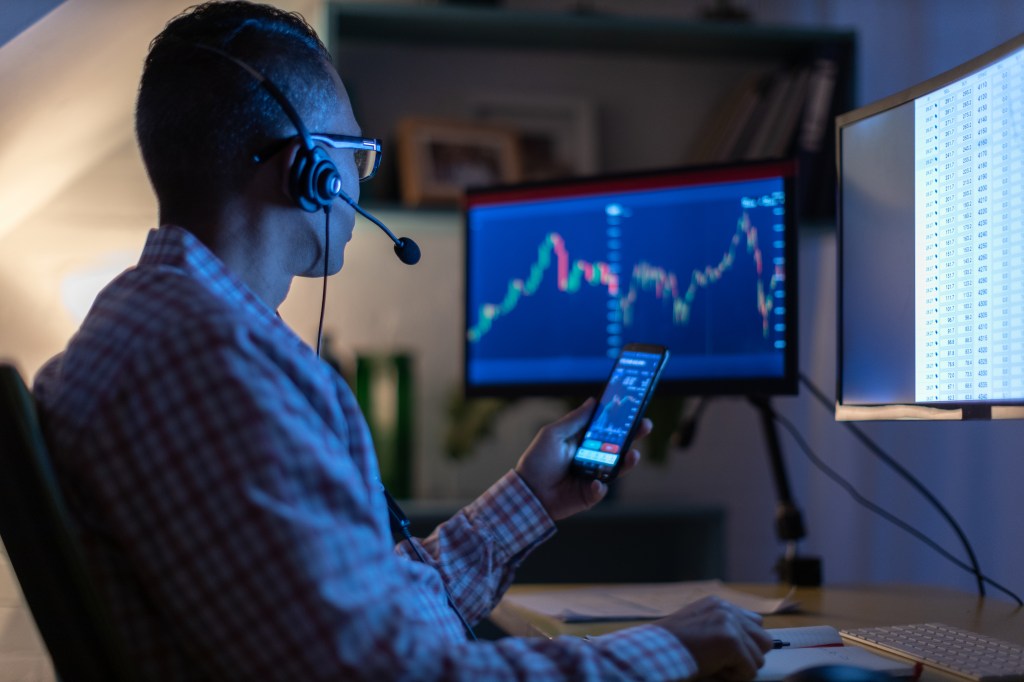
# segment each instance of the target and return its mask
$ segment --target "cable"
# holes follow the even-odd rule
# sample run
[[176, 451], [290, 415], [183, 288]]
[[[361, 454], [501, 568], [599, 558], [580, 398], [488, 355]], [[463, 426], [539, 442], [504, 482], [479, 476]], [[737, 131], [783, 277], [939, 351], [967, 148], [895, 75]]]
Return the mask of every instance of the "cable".
[[[859, 495], [848, 482], [840, 483], [855, 499], [893, 523], [914, 535], [960, 567], [972, 573], [976, 578], [979, 596], [985, 596], [984, 586], [986, 582], [1011, 597], [1020, 606], [1024, 606], [1024, 602], [1016, 595], [1003, 586], [984, 575], [971, 545], [962, 529], [952, 516], [932, 493], [906, 469], [897, 462], [860, 429], [848, 422], [842, 422], [869, 450], [899, 474], [929, 501], [949, 523], [960, 539], [971, 561], [970, 566], [960, 561], [918, 532]], [[823, 406], [835, 415], [833, 406], [824, 394], [804, 373], [800, 373], [800, 379]], [[801, 446], [812, 461], [828, 475], [827, 467], [822, 460], [812, 455], [804, 442]], [[800, 444], [801, 440], [794, 427], [790, 423], [787, 428]], [[834, 481], [841, 478], [838, 473], [832, 471]], [[776, 413], [775, 418], [782, 423], [783, 418]]]
[[317, 334], [316, 349], [316, 354], [318, 358], [321, 356], [321, 345], [322, 341], [328, 278], [329, 270], [328, 266], [329, 256], [329, 222], [330, 208], [328, 204], [323, 207], [325, 219], [325, 236], [324, 259], [323, 278], [321, 307]]
[[[477, 637], [472, 627], [467, 621], [456, 604], [446, 582], [442, 576], [442, 582], [450, 608], [453, 610], [469, 636], [473, 641], [477, 641]], [[413, 550], [420, 562], [425, 564], [430, 565], [420, 551], [413, 539], [408, 529], [408, 520], [406, 520], [404, 525], [400, 524], [400, 531], [406, 541]]]
[[[330, 231], [329, 224], [330, 207], [326, 204], [324, 208], [325, 222], [325, 235], [324, 258], [323, 283], [321, 306], [317, 335], [316, 351], [317, 357], [320, 357], [329, 270], [329, 235]], [[401, 533], [412, 549], [419, 561], [425, 564], [430, 565], [414, 541], [408, 529], [410, 522], [407, 516], [401, 510], [388, 492], [384, 490], [389, 510], [397, 522]], [[475, 632], [456, 605], [446, 583], [442, 576], [442, 583], [449, 604], [472, 640], [477, 641]]]
[[[846, 427], [874, 454], [895, 471], [930, 502], [948, 522], [960, 539], [970, 559], [980, 595], [985, 597], [985, 591], [983, 577], [980, 566], [972, 547], [965, 534], [957, 522], [936, 497], [915, 477], [906, 469], [897, 462], [860, 429], [850, 422], [842, 422]], [[801, 373], [800, 379], [817, 399], [834, 415], [834, 403], [828, 401], [823, 392], [811, 382], [805, 374]]]
[[[391, 495], [382, 485], [381, 487], [390, 513], [396, 522], [402, 535], [413, 551], [420, 563], [431, 565], [421, 552], [411, 535], [409, 528], [411, 522]], [[477, 637], [472, 627], [465, 618], [456, 604], [444, 577], [440, 576], [443, 587], [450, 607], [456, 615], [471, 639], [477, 641]]]
[[1024, 602], [1006, 588], [985, 576], [975, 572], [971, 566], [957, 558], [919, 531], [889, 512], [862, 496], [855, 487], [843, 478], [839, 473], [832, 469], [819, 457], [815, 454], [791, 422], [777, 413], [773, 413], [773, 418], [789, 432], [811, 462], [841, 487], [857, 502], [922, 541], [938, 553], [962, 569], [980, 576], [982, 580], [989, 583], [1015, 600], [1019, 606], [1024, 606]]
[[942, 555], [967, 570], [971, 570], [967, 564], [958, 559], [927, 536], [878, 505], [872, 502], [859, 493], [855, 487], [816, 455], [791, 421], [773, 411], [773, 419], [787, 430], [810, 461], [850, 495], [855, 501], [916, 537]]

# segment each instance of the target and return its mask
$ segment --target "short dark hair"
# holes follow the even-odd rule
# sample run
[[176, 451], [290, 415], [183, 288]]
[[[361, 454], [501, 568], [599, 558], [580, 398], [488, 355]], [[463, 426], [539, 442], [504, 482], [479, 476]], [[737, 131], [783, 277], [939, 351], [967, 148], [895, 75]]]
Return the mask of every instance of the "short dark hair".
[[223, 56], [195, 45], [214, 47], [248, 64], [274, 82], [301, 114], [334, 102], [329, 53], [313, 29], [300, 15], [265, 5], [235, 0], [198, 4], [171, 20], [151, 43], [140, 84], [136, 106], [136, 134], [145, 165], [164, 215], [180, 212], [188, 205], [209, 205], [246, 186], [255, 169], [251, 156], [270, 141], [295, 135], [297, 131], [280, 106], [250, 73]]

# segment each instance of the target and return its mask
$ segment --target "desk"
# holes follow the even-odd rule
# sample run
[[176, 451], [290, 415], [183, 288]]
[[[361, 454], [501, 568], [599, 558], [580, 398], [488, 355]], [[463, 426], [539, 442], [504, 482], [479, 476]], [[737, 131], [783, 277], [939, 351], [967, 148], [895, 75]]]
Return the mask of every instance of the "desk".
[[[869, 585], [865, 586], [831, 586], [812, 588], [797, 588], [793, 597], [802, 604], [800, 613], [765, 616], [765, 626], [769, 628], [798, 627], [827, 624], [840, 629], [884, 625], [924, 622], [941, 622], [1024, 645], [1024, 611], [1013, 604], [996, 599], [983, 599], [964, 592], [942, 588], [910, 585]], [[519, 636], [597, 635], [638, 624], [628, 622], [602, 623], [566, 623], [523, 610], [504, 601], [491, 614], [490, 619], [507, 633]], [[738, 583], [729, 586], [765, 597], [784, 597], [789, 591], [788, 586]], [[540, 585], [516, 585], [509, 590], [513, 593], [535, 592], [553, 588]], [[921, 679], [926, 680], [960, 679], [928, 671]]]

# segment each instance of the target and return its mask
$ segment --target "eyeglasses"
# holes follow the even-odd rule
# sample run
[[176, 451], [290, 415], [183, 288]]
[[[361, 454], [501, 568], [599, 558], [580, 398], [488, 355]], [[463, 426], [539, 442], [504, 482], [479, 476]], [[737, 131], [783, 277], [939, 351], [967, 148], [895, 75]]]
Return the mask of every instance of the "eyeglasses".
[[368, 180], [374, 176], [378, 169], [381, 157], [381, 140], [374, 138], [366, 138], [335, 134], [315, 133], [309, 136], [314, 142], [326, 144], [334, 149], [353, 149], [355, 163], [360, 182]]
[[[381, 157], [381, 141], [378, 139], [326, 133], [312, 133], [309, 138], [315, 143], [323, 144], [335, 149], [354, 149], [354, 160], [360, 183], [368, 180], [374, 176], [379, 166]], [[264, 162], [281, 151], [296, 137], [277, 141], [265, 150], [253, 155], [253, 161], [258, 164]]]

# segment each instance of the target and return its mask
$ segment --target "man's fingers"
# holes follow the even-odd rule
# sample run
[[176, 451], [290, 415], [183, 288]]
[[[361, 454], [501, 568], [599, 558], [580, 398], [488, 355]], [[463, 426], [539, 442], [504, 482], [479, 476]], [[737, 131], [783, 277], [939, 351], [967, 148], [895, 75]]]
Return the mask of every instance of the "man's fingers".
[[606, 484], [596, 479], [589, 482], [583, 490], [584, 501], [588, 508], [593, 506], [600, 502], [607, 493], [608, 488]]
[[730, 637], [737, 643], [736, 659], [729, 667], [726, 679], [735, 680], [749, 680], [755, 678], [758, 669], [764, 664], [764, 654], [755, 636], [756, 631], [760, 628], [749, 619], [751, 612], [735, 607], [731, 609], [728, 629]]
[[634, 437], [634, 442], [638, 441], [650, 434], [653, 429], [653, 421], [646, 417], [641, 420]]
[[641, 455], [639, 451], [635, 449], [630, 449], [624, 456], [622, 464], [618, 473], [618, 477], [620, 478], [628, 473], [637, 466], [641, 458]]
[[747, 632], [754, 644], [758, 647], [761, 652], [766, 652], [772, 648], [772, 639], [768, 633], [762, 626], [763, 619], [759, 615], [755, 614], [757, 620], [748, 620], [745, 624]]

